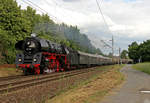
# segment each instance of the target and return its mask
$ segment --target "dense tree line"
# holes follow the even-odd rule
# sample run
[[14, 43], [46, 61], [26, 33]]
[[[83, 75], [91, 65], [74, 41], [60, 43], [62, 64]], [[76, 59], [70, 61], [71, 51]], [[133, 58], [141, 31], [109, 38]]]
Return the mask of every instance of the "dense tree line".
[[76, 50], [85, 51], [83, 52], [93, 53], [102, 54], [101, 50], [99, 49], [97, 49], [93, 46], [88, 38], [85, 34], [80, 33], [80, 30], [76, 27], [78, 26], [69, 26], [63, 23], [61, 24], [56, 24], [47, 14], [43, 14], [41, 15], [36, 13], [36, 10], [32, 9], [31, 7], [27, 7], [27, 9], [23, 10], [22, 11], [21, 6], [18, 6], [17, 2], [14, 0], [0, 0], [0, 63], [12, 63], [15, 61], [15, 57], [16, 51], [14, 47], [15, 43], [20, 40], [24, 39], [25, 37], [30, 36], [31, 33], [37, 33], [39, 37], [45, 38], [53, 41], [59, 43], [63, 43], [68, 46]]
[[133, 62], [139, 62], [139, 61], [143, 62], [150, 61], [150, 40], [146, 40], [148, 41], [144, 41], [143, 43], [139, 44], [137, 42], [133, 42], [131, 45], [130, 44], [128, 49], [129, 53], [129, 57], [135, 61]]

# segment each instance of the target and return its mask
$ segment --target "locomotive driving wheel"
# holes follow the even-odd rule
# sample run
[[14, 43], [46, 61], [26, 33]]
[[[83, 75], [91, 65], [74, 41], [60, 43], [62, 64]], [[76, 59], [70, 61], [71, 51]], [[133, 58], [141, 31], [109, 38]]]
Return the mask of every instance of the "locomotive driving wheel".
[[43, 69], [43, 73], [45, 73], [56, 72], [57, 68], [57, 65], [54, 64], [50, 62], [46, 62], [48, 63], [45, 63], [45, 67]]

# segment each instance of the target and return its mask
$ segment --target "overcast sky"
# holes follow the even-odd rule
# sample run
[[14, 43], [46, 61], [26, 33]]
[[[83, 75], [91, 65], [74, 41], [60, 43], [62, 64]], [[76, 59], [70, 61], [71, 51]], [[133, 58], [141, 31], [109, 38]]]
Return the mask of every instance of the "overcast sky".
[[[101, 5], [101, 9], [103, 13], [105, 19], [108, 25], [108, 27], [106, 26], [98, 9], [98, 7], [96, 3], [96, 0], [29, 0], [31, 1], [42, 8], [43, 9], [48, 12], [52, 19], [59, 23], [59, 22], [63, 22], [70, 25], [76, 25], [80, 28], [81, 32], [86, 33], [91, 41], [96, 47], [100, 47], [104, 52], [112, 50], [109, 48], [104, 48], [103, 45], [101, 41], [102, 40], [106, 41], [107, 43], [111, 45], [111, 41], [110, 40], [113, 34], [115, 43], [115, 48], [121, 47], [123, 49], [127, 49], [129, 44], [131, 44], [131, 42], [136, 41], [139, 43], [143, 41], [144, 40], [150, 39], [150, 0], [98, 0], [99, 4]], [[17, 0], [20, 6], [21, 5], [23, 9], [25, 9], [27, 5], [21, 0]], [[37, 13], [41, 13], [39, 10]], [[117, 50], [116, 53], [117, 55]]]

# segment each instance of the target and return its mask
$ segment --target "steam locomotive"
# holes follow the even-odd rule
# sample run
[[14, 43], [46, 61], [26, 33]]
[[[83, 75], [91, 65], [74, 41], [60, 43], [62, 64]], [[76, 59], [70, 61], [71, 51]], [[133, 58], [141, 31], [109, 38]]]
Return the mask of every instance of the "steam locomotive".
[[42, 39], [33, 35], [30, 37], [28, 37], [23, 40], [19, 41], [15, 44], [15, 48], [21, 52], [16, 55], [16, 65], [17, 67], [22, 69], [25, 75], [32, 74], [41, 74], [49, 72], [67, 71], [68, 70], [75, 69], [83, 67], [89, 67], [93, 66], [102, 65], [114, 64], [117, 62], [115, 61], [112, 62], [112, 59], [107, 57], [104, 57], [100, 55], [96, 55], [92, 54], [84, 53], [80, 51], [75, 51], [68, 47], [62, 44], [58, 44], [48, 40]]

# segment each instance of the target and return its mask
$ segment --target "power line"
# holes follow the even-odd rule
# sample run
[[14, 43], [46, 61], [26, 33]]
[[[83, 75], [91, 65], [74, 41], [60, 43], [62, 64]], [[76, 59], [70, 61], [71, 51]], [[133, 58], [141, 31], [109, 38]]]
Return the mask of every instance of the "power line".
[[36, 4], [30, 1], [30, 0], [26, 0], [37, 7], [41, 10], [45, 12], [46, 13], [48, 12], [46, 11]]
[[34, 3], [29, 0], [26, 0], [37, 7], [46, 13], [50, 15], [50, 17], [52, 17], [56, 19], [58, 19], [56, 17], [50, 14], [45, 10], [41, 8], [41, 7]]
[[[32, 5], [24, 0], [20, 0], [23, 2], [35, 9], [37, 10], [37, 8], [36, 8]], [[44, 12], [40, 10], [37, 11], [39, 11], [44, 14]]]
[[[112, 35], [112, 56], [113, 57], [114, 52], [114, 43], [113, 34], [109, 28], [109, 27], [106, 21], [100, 6], [98, 1], [96, 0], [97, 5], [100, 13], [103, 19], [103, 20], [109, 31]], [[112, 58], [112, 60], [114, 59]], [[102, 1], [103, 1], [104, 0], [102, 0]], [[102, 2], [101, 3], [102, 5]]]
[[[98, 1], [96, 0], [96, 3], [98, 7], [98, 9], [100, 13], [105, 24], [109, 31], [111, 32], [107, 23], [104, 16], [100, 6]], [[107, 46], [108, 46], [108, 44], [102, 40]], [[101, 2], [102, 5], [103, 0]], [[109, 46], [109, 47], [113, 48], [110, 46]]]
[[110, 48], [113, 48], [103, 40], [101, 40], [105, 45], [106, 46]]
[[[37, 10], [37, 7], [39, 9], [40, 12], [44, 14], [48, 14], [50, 16], [50, 18], [53, 18], [55, 21], [61, 21], [62, 22], [62, 20], [60, 20], [58, 18], [52, 15], [53, 15], [46, 11], [47, 11], [40, 7], [41, 7], [29, 0], [27, 0], [28, 2], [25, 1], [25, 0], [22, 0], [25, 3], [36, 9]], [[31, 6], [34, 5], [35, 7]], [[29, 3], [29, 2], [31, 2]], [[33, 4], [31, 5], [31, 4]], [[30, 3], [31, 3], [31, 4]], [[35, 8], [36, 7], [36, 8]]]
[[[111, 32], [107, 23], [104, 16], [100, 6], [98, 1], [96, 0], [96, 3], [98, 7], [98, 9], [100, 13], [105, 24], [110, 32]], [[103, 1], [104, 0], [102, 0], [102, 1]], [[102, 5], [102, 2], [101, 3]]]

